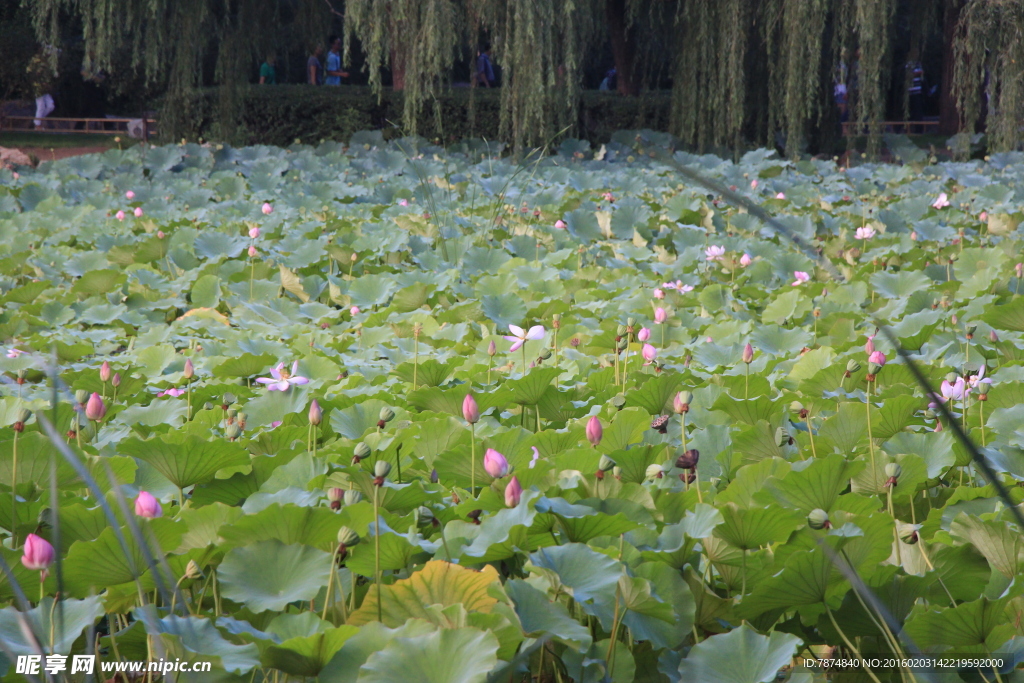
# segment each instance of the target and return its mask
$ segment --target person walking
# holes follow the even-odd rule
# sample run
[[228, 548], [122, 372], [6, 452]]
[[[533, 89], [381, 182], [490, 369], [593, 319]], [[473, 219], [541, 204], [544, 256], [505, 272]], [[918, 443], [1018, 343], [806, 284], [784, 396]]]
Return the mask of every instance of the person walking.
[[277, 85], [276, 74], [276, 53], [269, 53], [265, 62], [260, 66], [259, 84], [263, 85], [264, 84]]
[[341, 38], [334, 38], [331, 44], [331, 49], [327, 56], [326, 65], [326, 76], [324, 80], [324, 85], [341, 85], [341, 78], [347, 78], [350, 74], [342, 69], [341, 55], [342, 43]]
[[54, 111], [55, 106], [52, 94], [55, 88], [57, 74], [55, 69], [52, 65], [50, 55], [52, 48], [43, 48], [30, 60], [27, 71], [36, 103], [36, 112], [33, 126], [38, 129], [42, 127], [42, 120]]
[[486, 43], [481, 46], [481, 50], [478, 52], [477, 59], [475, 80], [475, 84], [485, 87], [496, 87], [495, 75], [490, 55], [491, 49], [490, 43]]
[[307, 67], [306, 82], [313, 86], [322, 85], [324, 80], [324, 68], [321, 60], [323, 56], [323, 48], [321, 44], [314, 47], [311, 55], [307, 61]]

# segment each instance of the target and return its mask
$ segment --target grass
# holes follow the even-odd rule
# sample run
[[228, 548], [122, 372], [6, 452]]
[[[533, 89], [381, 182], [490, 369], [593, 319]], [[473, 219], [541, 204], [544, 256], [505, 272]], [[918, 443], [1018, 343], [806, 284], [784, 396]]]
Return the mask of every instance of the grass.
[[[11, 148], [21, 148], [28, 147], [48, 149], [79, 147], [118, 147], [113, 135], [74, 133], [59, 133], [24, 131], [5, 131], [0, 133], [0, 146]], [[137, 141], [128, 137], [126, 134], [122, 134], [120, 144], [122, 148], [134, 145]]]

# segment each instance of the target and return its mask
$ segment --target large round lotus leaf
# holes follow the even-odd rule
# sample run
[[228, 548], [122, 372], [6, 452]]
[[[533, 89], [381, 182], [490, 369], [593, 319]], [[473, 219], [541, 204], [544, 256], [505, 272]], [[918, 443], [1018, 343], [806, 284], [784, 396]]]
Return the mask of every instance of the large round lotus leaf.
[[382, 650], [370, 656], [362, 668], [358, 679], [359, 683], [392, 683], [399, 681], [411, 683], [482, 683], [497, 663], [498, 640], [493, 634], [470, 628], [444, 629], [427, 635], [394, 639]]
[[254, 612], [270, 610], [282, 611], [290, 602], [311, 600], [327, 582], [330, 569], [331, 556], [327, 553], [305, 545], [287, 545], [277, 540], [270, 540], [231, 550], [217, 570], [223, 596], [245, 605]]
[[745, 624], [727, 633], [711, 636], [692, 648], [686, 658], [680, 663], [679, 672], [683, 681], [699, 681], [703, 683], [767, 683], [775, 680], [781, 668], [788, 665], [802, 641], [796, 636], [773, 631], [770, 636], [762, 636]]
[[[22, 615], [34, 638], [29, 639], [17, 610], [12, 605], [0, 610], [0, 641], [5, 651], [17, 655], [37, 654], [36, 642], [45, 643], [48, 652], [68, 655], [76, 639], [104, 613], [101, 597], [94, 596], [82, 600], [68, 599], [61, 601], [58, 619], [54, 598], [46, 597], [35, 607]], [[51, 636], [53, 640], [53, 648], [49, 648]]]

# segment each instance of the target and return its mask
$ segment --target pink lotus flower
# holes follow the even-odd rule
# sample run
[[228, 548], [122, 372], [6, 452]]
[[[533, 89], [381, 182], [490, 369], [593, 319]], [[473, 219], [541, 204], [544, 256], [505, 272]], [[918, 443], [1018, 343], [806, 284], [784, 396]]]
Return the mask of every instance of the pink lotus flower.
[[1017, 263], [1014, 267], [1016, 275], [1018, 279], [1024, 277], [1024, 263]]
[[131, 200], [135, 198], [135, 194], [132, 190], [128, 190], [125, 194], [126, 199]]
[[115, 215], [115, 218], [120, 221], [123, 221], [125, 217], [125, 214], [123, 210], [119, 210]]
[[158, 240], [159, 239], [164, 239], [166, 235], [165, 234], [162, 230], [158, 230], [157, 233]]
[[988, 218], [988, 216], [987, 212], [983, 211], [979, 216], [979, 221], [983, 222], [987, 222]]
[[614, 202], [615, 201], [613, 195], [609, 192], [607, 192], [603, 194], [603, 199], [606, 201], [610, 202]]
[[786, 195], [782, 192], [778, 192], [774, 198], [782, 200], [786, 199]]
[[506, 476], [509, 471], [509, 465], [507, 459], [499, 452], [489, 447], [485, 452], [484, 461], [484, 469], [492, 478], [501, 478]]
[[937, 397], [943, 404], [951, 399], [962, 400], [966, 395], [969, 390], [962, 376], [958, 377], [955, 382], [951, 384], [948, 380], [943, 380], [940, 386], [941, 397]]
[[663, 283], [662, 287], [666, 289], [672, 289], [680, 292], [681, 293], [685, 293], [693, 290], [695, 288], [692, 286], [683, 284], [679, 279], [674, 282], [669, 282]]
[[870, 355], [875, 352], [875, 347], [873, 341], [874, 335], [870, 335], [867, 340], [864, 347], [866, 354]]
[[865, 227], [857, 228], [855, 234], [855, 238], [861, 240], [866, 240], [870, 239], [874, 237], [876, 233], [875, 228], [867, 226]]
[[750, 185], [751, 189], [755, 189], [757, 188], [759, 183], [758, 180], [755, 179], [751, 181]]
[[986, 373], [987, 365], [983, 364], [976, 375], [972, 375], [968, 377], [967, 382], [971, 391], [978, 391], [981, 393], [987, 393], [987, 389], [981, 385], [992, 385], [992, 379], [985, 377]]
[[653, 290], [653, 295], [655, 299], [660, 299], [658, 300], [664, 299], [665, 295], [664, 291], [658, 287]]
[[160, 397], [169, 396], [177, 398], [186, 393], [185, 390], [174, 387], [170, 388], [160, 392], [155, 396]]
[[398, 205], [403, 207], [407, 207], [408, 205], [408, 201], [404, 198], [399, 200]]
[[86, 403], [85, 410], [86, 417], [90, 420], [97, 421], [101, 421], [105, 415], [107, 409], [101, 396], [97, 393], [93, 392]]
[[248, 236], [252, 239], [257, 239], [260, 235], [260, 229], [256, 226], [252, 226], [248, 231]]
[[744, 253], [741, 257], [739, 261], [740, 266], [745, 268], [751, 264], [753, 260], [748, 253]]
[[706, 261], [718, 261], [725, 255], [725, 248], [722, 246], [713, 245], [705, 249]]
[[916, 231], [912, 231], [910, 235], [911, 240], [916, 241], [918, 240], [918, 235]]
[[135, 512], [137, 516], [148, 518], [156, 518], [162, 516], [162, 508], [158, 500], [151, 494], [145, 491], [141, 491], [135, 501]]
[[479, 421], [480, 415], [478, 405], [474, 398], [471, 394], [467, 394], [462, 405], [462, 411], [464, 418], [468, 423], [473, 424]]
[[561, 230], [565, 230], [567, 227], [567, 225], [563, 220], [559, 219], [555, 222], [554, 226], [555, 228]]
[[533, 469], [539, 459], [540, 455], [539, 451], [536, 446], [531, 447], [533, 454], [530, 462], [528, 466], [529, 469]]
[[269, 202], [265, 202], [261, 208], [263, 214], [268, 215], [272, 214], [273, 210], [273, 206]]
[[654, 313], [654, 317], [655, 323], [660, 324], [664, 324], [667, 318], [667, 313], [663, 307], [657, 307]]
[[809, 281], [811, 276], [806, 272], [802, 271], [794, 271], [795, 281], [790, 284], [793, 286], [798, 286]]
[[744, 348], [741, 357], [742, 363], [748, 364], [752, 362], [754, 355], [754, 350], [751, 344], [747, 343]]
[[932, 207], [936, 209], [941, 209], [950, 206], [950, 203], [948, 199], [947, 194], [943, 192], [939, 194], [938, 198], [932, 203]]
[[254, 258], [258, 255], [258, 251], [254, 246], [250, 245], [247, 251], [248, 255], [250, 258]]
[[9, 348], [5, 354], [7, 358], [16, 358], [23, 354], [27, 353], [26, 352], [16, 348]]
[[307, 417], [308, 421], [311, 425], [318, 426], [321, 424], [323, 416], [323, 412], [318, 400], [314, 399], [311, 403]]
[[713, 343], [713, 337], [711, 336], [706, 336], [705, 341], [707, 343]]
[[645, 361], [644, 365], [650, 365], [655, 359], [658, 353], [657, 348], [650, 344], [645, 343], [642, 348], [641, 354]]
[[522, 488], [516, 476], [513, 476], [504, 491], [505, 503], [507, 507], [512, 508], [517, 506], [521, 500]]
[[136, 207], [133, 212], [133, 213], [136, 218], [142, 217], [144, 214], [143, 209], [140, 207]]
[[44, 539], [31, 532], [26, 538], [23, 549], [23, 555], [21, 559], [22, 564], [27, 568], [31, 570], [38, 570], [43, 572], [41, 579], [45, 579], [46, 575], [46, 571], [53, 562], [55, 558], [55, 554], [53, 546]]
[[603, 427], [599, 418], [596, 416], [591, 416], [586, 425], [585, 430], [586, 438], [593, 446], [597, 446], [603, 438]]
[[361, 309], [357, 306], [351, 306], [350, 309], [350, 314], [351, 316], [355, 316], [359, 314]]
[[649, 340], [651, 335], [651, 329], [644, 327], [638, 332], [637, 337], [638, 341], [645, 342]]
[[269, 428], [272, 429], [279, 427], [283, 422], [279, 420], [270, 423]]
[[528, 340], [539, 340], [543, 338], [545, 333], [545, 328], [540, 325], [532, 326], [528, 331], [524, 331], [521, 327], [510, 324], [508, 327], [513, 336], [504, 336], [505, 340], [513, 342], [513, 344], [510, 348], [510, 352], [516, 351]]
[[880, 351], [876, 350], [869, 355], [869, 362], [879, 366], [884, 366], [886, 363], [886, 356]]
[[290, 372], [285, 368], [284, 363], [280, 363], [270, 371], [272, 378], [257, 378], [258, 383], [267, 385], [268, 391], [287, 391], [291, 386], [308, 384], [309, 379], [305, 377], [297, 375], [298, 367], [298, 360], [293, 362]]

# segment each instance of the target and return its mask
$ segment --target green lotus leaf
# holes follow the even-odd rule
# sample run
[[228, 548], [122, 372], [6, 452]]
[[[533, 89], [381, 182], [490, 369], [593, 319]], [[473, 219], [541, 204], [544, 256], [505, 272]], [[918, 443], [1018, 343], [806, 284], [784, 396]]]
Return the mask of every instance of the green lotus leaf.
[[1014, 627], [1006, 622], [1004, 611], [1010, 598], [1009, 596], [994, 600], [984, 597], [949, 608], [930, 609], [912, 614], [904, 626], [904, 632], [922, 648], [950, 647], [959, 652], [983, 655], [995, 651], [1016, 633]]
[[277, 358], [270, 354], [257, 355], [249, 353], [244, 353], [227, 359], [212, 369], [214, 377], [244, 378], [253, 377], [267, 371], [269, 367], [275, 364]]
[[160, 629], [160, 638], [169, 656], [189, 662], [209, 661], [217, 668], [241, 675], [260, 665], [257, 647], [253, 644], [236, 644], [225, 638], [209, 619], [201, 617], [183, 617], [171, 615], [157, 622]]
[[733, 546], [745, 550], [754, 550], [762, 546], [786, 540], [792, 532], [806, 523], [804, 513], [776, 506], [741, 509], [734, 503], [727, 503], [719, 508], [723, 518], [723, 523], [715, 528], [713, 534]]
[[276, 540], [288, 545], [303, 545], [330, 551], [336, 540], [337, 531], [343, 524], [340, 516], [325, 508], [316, 508], [287, 505], [273, 504], [257, 513], [243, 516], [219, 528], [218, 533], [226, 549], [248, 545], [257, 542]]
[[358, 628], [348, 625], [344, 625], [337, 628], [331, 628], [324, 632], [305, 636], [289, 638], [278, 645], [270, 645], [261, 656], [262, 665], [293, 675], [317, 677], [331, 659], [352, 636], [359, 632]]
[[527, 318], [527, 309], [521, 297], [511, 292], [495, 295], [486, 294], [481, 297], [481, 307], [484, 313], [498, 328], [507, 329], [509, 324], [521, 324]]
[[245, 605], [255, 613], [269, 610], [282, 611], [290, 602], [310, 600], [326, 585], [332, 560], [330, 554], [305, 545], [287, 545], [277, 540], [268, 540], [229, 550], [217, 571], [222, 596]]
[[647, 380], [640, 387], [626, 392], [626, 407], [635, 406], [641, 408], [651, 415], [657, 415], [670, 412], [672, 400], [678, 390], [682, 378], [674, 373], [666, 373]]
[[408, 361], [396, 367], [393, 372], [406, 382], [412, 384], [415, 375], [417, 387], [437, 387], [444, 383], [462, 363], [464, 359], [456, 358], [444, 363], [431, 358], [426, 358], [419, 361], [418, 365]]
[[551, 601], [541, 592], [525, 581], [516, 579], [506, 582], [505, 589], [515, 605], [524, 633], [531, 637], [538, 638], [548, 635], [577, 651], [584, 652], [589, 649], [592, 639], [589, 630], [570, 616], [564, 605], [556, 601]]
[[[107, 526], [94, 540], [74, 542], [69, 549], [63, 568], [66, 592], [76, 596], [85, 596], [98, 589], [125, 583], [141, 577], [148, 569], [146, 552], [126, 527], [121, 530], [128, 548], [128, 556], [124, 551], [113, 529]], [[149, 544], [154, 539], [158, 546], [149, 548], [149, 556], [155, 559], [161, 550], [170, 552], [179, 546], [185, 526], [167, 518], [152, 519], [145, 527], [143, 539]]]
[[193, 306], [198, 307], [216, 308], [220, 301], [220, 278], [214, 275], [205, 275], [200, 277], [193, 283], [190, 298]]
[[836, 413], [822, 422], [818, 431], [819, 443], [823, 443], [830, 445], [838, 452], [842, 454], [850, 454], [862, 447], [867, 437], [867, 411], [865, 406], [854, 403], [842, 403]]
[[800, 463], [803, 467], [795, 467], [782, 477], [773, 477], [765, 481], [765, 489], [780, 505], [797, 509], [807, 513], [814, 509], [831, 510], [843, 492], [848, 488], [850, 479], [858, 474], [864, 466], [863, 461], [848, 460], [839, 454], [832, 454], [825, 457]]
[[360, 683], [392, 683], [399, 680], [414, 683], [482, 683], [497, 663], [498, 640], [493, 634], [470, 628], [444, 629], [427, 635], [395, 638], [381, 650], [370, 655], [361, 669], [359, 679]]
[[780, 669], [788, 664], [802, 641], [797, 636], [773, 631], [770, 636], [762, 636], [745, 624], [727, 633], [712, 636], [694, 646], [679, 666], [679, 672], [684, 680], [700, 681], [704, 683], [767, 683], [775, 680]]
[[532, 406], [539, 403], [545, 392], [551, 387], [551, 383], [563, 372], [559, 369], [553, 368], [536, 368], [527, 373], [524, 377], [507, 380], [504, 386], [511, 391], [512, 401], [521, 405]]
[[610, 605], [614, 599], [615, 587], [621, 572], [620, 564], [606, 555], [597, 552], [580, 543], [569, 543], [563, 545], [541, 549], [530, 556], [530, 571], [539, 573], [546, 578], [551, 585], [560, 587], [569, 592], [581, 606], [592, 603]]
[[[0, 609], [0, 639], [6, 651], [15, 655], [30, 655], [38, 652], [35, 642], [43, 644], [46, 652], [67, 655], [71, 653], [73, 644], [87, 628], [93, 625], [104, 612], [100, 596], [92, 596], [81, 600], [65, 599], [60, 601], [60, 611], [56, 611], [54, 598], [47, 596], [42, 599], [37, 606], [23, 613], [20, 618], [16, 607], [10, 606]], [[21, 618], [27, 622], [35, 641], [30, 641], [23, 629]]]
[[177, 487], [183, 488], [208, 481], [221, 469], [249, 465], [250, 457], [241, 445], [226, 441], [208, 441], [191, 435], [176, 443], [165, 438], [142, 440], [135, 438], [125, 440], [120, 446], [121, 451], [151, 465]]
[[964, 542], [972, 544], [988, 561], [994, 569], [1008, 578], [1018, 576], [1024, 566], [1024, 540], [1019, 532], [1009, 527], [1006, 523], [996, 520], [984, 520], [960, 512], [950, 525], [950, 533]]

